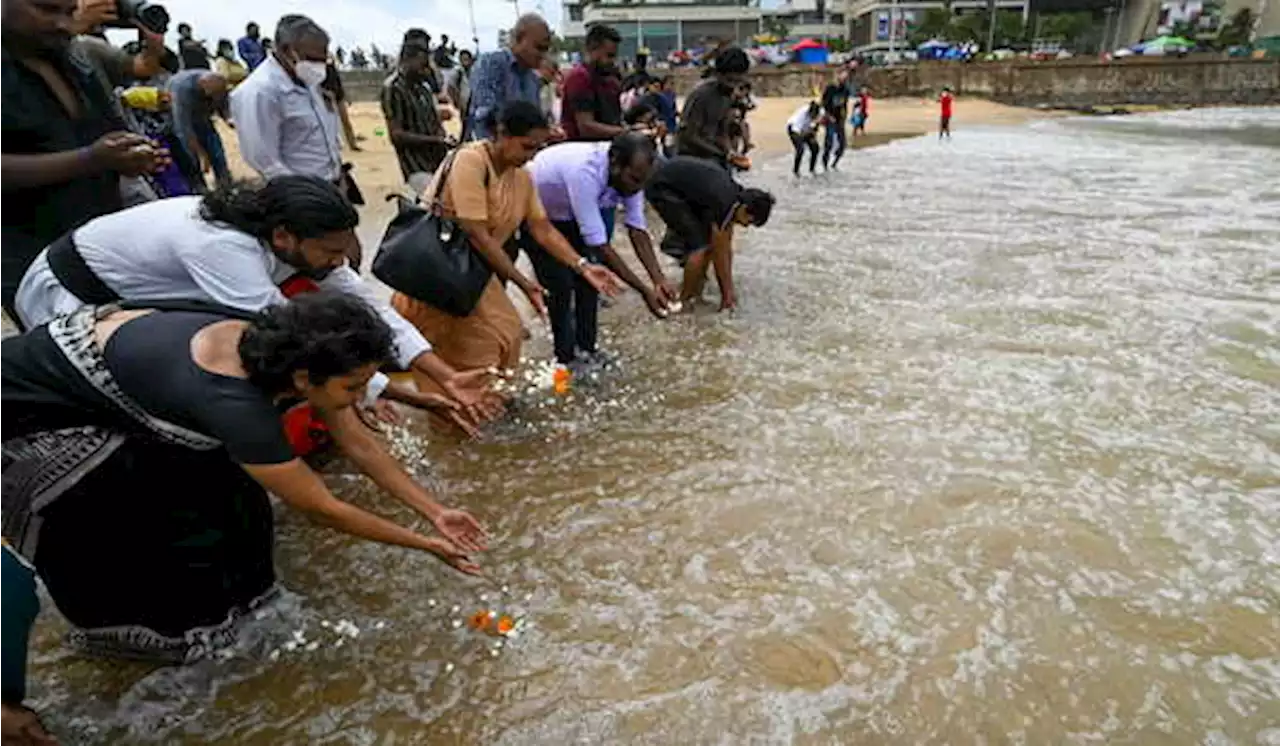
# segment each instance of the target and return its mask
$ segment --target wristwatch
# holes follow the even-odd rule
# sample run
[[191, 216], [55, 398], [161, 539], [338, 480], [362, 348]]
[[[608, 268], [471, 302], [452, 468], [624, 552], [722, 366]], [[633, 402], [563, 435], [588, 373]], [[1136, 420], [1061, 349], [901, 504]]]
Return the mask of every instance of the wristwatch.
[[579, 270], [581, 272], [590, 263], [588, 259], [584, 256], [580, 256], [578, 260], [575, 265], [575, 269]]

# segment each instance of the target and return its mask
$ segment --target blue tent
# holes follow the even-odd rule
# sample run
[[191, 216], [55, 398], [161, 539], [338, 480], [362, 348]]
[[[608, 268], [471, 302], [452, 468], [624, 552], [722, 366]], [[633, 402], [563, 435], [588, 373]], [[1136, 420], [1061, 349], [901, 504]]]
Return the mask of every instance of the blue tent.
[[803, 39], [792, 48], [796, 62], [800, 64], [823, 65], [828, 63], [829, 53], [825, 45], [812, 39]]

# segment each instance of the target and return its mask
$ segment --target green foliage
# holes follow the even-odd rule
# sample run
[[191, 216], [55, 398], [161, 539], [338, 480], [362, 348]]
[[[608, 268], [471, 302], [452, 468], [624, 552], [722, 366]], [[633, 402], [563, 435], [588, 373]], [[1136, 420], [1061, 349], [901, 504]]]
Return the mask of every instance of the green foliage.
[[1040, 17], [1038, 23], [1038, 36], [1043, 39], [1050, 39], [1060, 41], [1064, 47], [1071, 47], [1090, 34], [1094, 26], [1093, 17], [1087, 12], [1045, 14]]
[[996, 25], [994, 39], [996, 49], [1019, 45], [1027, 41], [1027, 33], [1021, 13], [1012, 11], [999, 11], [996, 15]]
[[832, 37], [827, 40], [829, 51], [833, 53], [846, 53], [852, 50], [852, 42], [842, 37]]
[[1244, 46], [1249, 44], [1254, 22], [1253, 10], [1249, 8], [1240, 8], [1221, 28], [1215, 42], [1215, 46], [1222, 48], [1237, 46]]
[[576, 40], [567, 39], [553, 33], [551, 40], [551, 51], [556, 54], [569, 53], [580, 51], [580, 42]]
[[1195, 40], [1199, 32], [1198, 26], [1194, 23], [1187, 21], [1179, 21], [1171, 27], [1170, 35], [1191, 40]]
[[763, 26], [764, 32], [780, 39], [785, 39], [789, 36], [791, 28], [787, 23], [775, 16], [766, 16], [763, 21]]
[[917, 23], [913, 24], [908, 31], [908, 40], [912, 45], [917, 46], [933, 39], [947, 39], [950, 25], [953, 19], [952, 15], [948, 10], [935, 8], [925, 9], [923, 15]]
[[[908, 34], [910, 44], [917, 45], [933, 39], [957, 42], [975, 42], [985, 47], [988, 36], [988, 13], [983, 11], [954, 15], [943, 9], [927, 9], [919, 22], [913, 25]], [[996, 14], [995, 44], [997, 48], [1018, 44], [1026, 40], [1026, 34], [1021, 13], [1010, 11], [1001, 11]]]

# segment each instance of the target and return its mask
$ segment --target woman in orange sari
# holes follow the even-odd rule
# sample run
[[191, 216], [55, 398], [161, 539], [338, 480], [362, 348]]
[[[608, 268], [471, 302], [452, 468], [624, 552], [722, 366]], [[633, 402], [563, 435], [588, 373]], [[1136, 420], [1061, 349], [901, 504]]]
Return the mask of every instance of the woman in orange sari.
[[[523, 222], [530, 235], [556, 259], [576, 272], [600, 292], [615, 296], [622, 283], [606, 268], [593, 264], [578, 254], [548, 220], [525, 165], [550, 136], [549, 123], [535, 104], [515, 100], [496, 112], [492, 139], [470, 143], [456, 150], [451, 168], [441, 167], [425, 194], [435, 194], [440, 177], [447, 176], [440, 196], [445, 216], [456, 219], [470, 238], [472, 246], [495, 271], [471, 315], [459, 318], [397, 291], [392, 298], [392, 306], [431, 340], [435, 354], [459, 369], [493, 368], [514, 369], [519, 362], [523, 330], [518, 312], [506, 294], [503, 281], [516, 283], [540, 315], [546, 318], [543, 287], [519, 271], [504, 247]], [[439, 392], [435, 381], [414, 372], [415, 382], [422, 391]]]

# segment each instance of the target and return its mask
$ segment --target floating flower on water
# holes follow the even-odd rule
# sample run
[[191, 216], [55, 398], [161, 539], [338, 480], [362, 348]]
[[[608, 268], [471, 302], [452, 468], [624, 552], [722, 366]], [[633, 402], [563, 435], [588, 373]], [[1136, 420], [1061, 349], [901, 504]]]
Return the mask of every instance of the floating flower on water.
[[495, 627], [498, 635], [507, 635], [515, 629], [515, 622], [510, 616], [504, 615], [497, 620]]
[[472, 629], [481, 630], [485, 629], [489, 623], [489, 616], [490, 612], [486, 610], [480, 610], [473, 614], [468, 620], [468, 624]]

